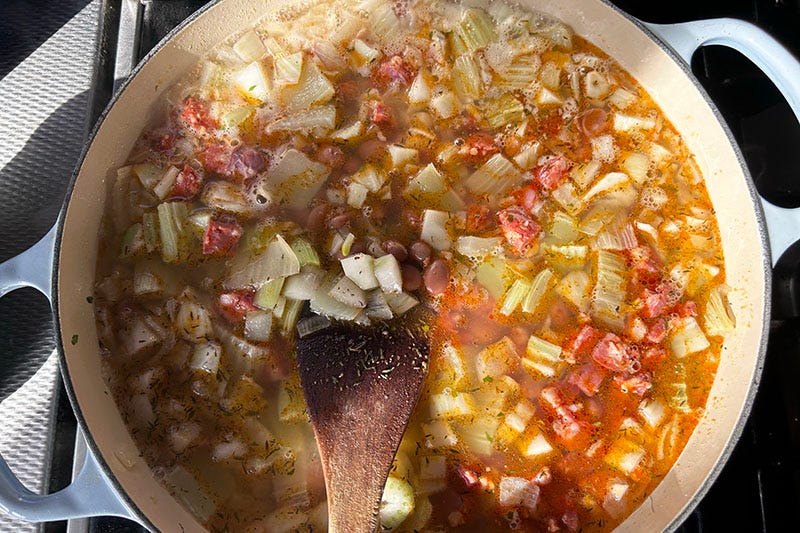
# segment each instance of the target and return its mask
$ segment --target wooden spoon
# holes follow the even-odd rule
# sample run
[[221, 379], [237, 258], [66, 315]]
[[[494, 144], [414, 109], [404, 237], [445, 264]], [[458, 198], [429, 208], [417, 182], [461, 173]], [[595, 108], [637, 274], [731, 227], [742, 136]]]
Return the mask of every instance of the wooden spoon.
[[330, 533], [372, 533], [377, 529], [382, 492], [393, 460], [410, 417], [421, 393], [428, 367], [429, 345], [425, 327], [426, 313], [417, 309], [402, 318], [369, 327], [339, 323], [297, 340], [297, 357], [302, 387], [319, 448], [326, 484]]

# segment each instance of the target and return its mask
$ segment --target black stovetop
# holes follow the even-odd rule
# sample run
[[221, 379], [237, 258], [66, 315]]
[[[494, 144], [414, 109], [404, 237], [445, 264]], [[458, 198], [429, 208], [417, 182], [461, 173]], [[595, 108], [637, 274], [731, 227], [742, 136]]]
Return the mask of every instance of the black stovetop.
[[[679, 530], [684, 533], [711, 531], [774, 531], [797, 530], [800, 519], [800, 351], [800, 303], [793, 291], [800, 273], [800, 253], [788, 254], [776, 270], [775, 299], [768, 352], [762, 383], [750, 418], [741, 439], [716, 483]], [[786, 207], [800, 206], [800, 151], [800, 128], [786, 103], [771, 83], [751, 63], [736, 52], [719, 47], [708, 47], [698, 52], [692, 63], [693, 71], [717, 104], [742, 148], [759, 192], [773, 202]], [[665, 23], [724, 16], [740, 18], [754, 22], [778, 38], [800, 58], [800, 0], [732, 0], [712, 2], [697, 0], [675, 0], [665, 3], [636, 0], [614, 0], [615, 5], [646, 21]], [[203, 0], [140, 0], [143, 6], [136, 53], [140, 58], [174, 26], [204, 4]], [[68, 483], [74, 422], [63, 394], [58, 427], [60, 445], [55, 452], [51, 490]], [[113, 58], [107, 53], [99, 53], [93, 107], [95, 118], [111, 96], [113, 79]], [[115, 48], [121, 0], [104, 0], [100, 43], [106, 52]], [[89, 526], [90, 531], [113, 533], [139, 532], [141, 528], [119, 519], [92, 519]], [[66, 524], [47, 525], [46, 531], [65, 531]]]

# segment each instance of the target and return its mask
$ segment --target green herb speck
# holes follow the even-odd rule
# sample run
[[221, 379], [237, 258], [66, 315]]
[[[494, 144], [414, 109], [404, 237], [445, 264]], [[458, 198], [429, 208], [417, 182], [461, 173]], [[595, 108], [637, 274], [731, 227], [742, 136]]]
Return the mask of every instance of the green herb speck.
[[71, 338], [71, 343], [72, 345], [76, 345], [77, 344], [79, 339], [79, 335], [77, 334], [73, 334]]

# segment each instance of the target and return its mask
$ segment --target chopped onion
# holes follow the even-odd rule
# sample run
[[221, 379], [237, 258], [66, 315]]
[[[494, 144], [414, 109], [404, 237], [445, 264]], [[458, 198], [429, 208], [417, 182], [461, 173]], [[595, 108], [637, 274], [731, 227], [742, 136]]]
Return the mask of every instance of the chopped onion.
[[234, 260], [232, 268], [232, 273], [223, 284], [227, 288], [238, 289], [252, 287], [260, 288], [264, 283], [277, 278], [281, 278], [297, 274], [300, 270], [299, 260], [290, 246], [281, 235], [275, 235], [263, 253], [251, 258], [249, 254], [243, 253]]
[[336, 281], [328, 291], [328, 295], [337, 301], [343, 304], [360, 309], [366, 308], [366, 296], [365, 292], [346, 276], [342, 275]]
[[388, 303], [386, 296], [381, 290], [372, 290], [368, 295], [368, 300], [365, 312], [370, 319], [381, 320], [390, 320], [394, 315], [391, 308]]
[[587, 202], [593, 197], [610, 192], [613, 190], [618, 189], [623, 185], [628, 184], [630, 180], [627, 174], [620, 172], [613, 172], [607, 174], [591, 187], [584, 196], [583, 201]]
[[398, 316], [402, 315], [409, 310], [419, 304], [419, 301], [413, 296], [405, 292], [401, 292], [396, 294], [389, 293], [385, 293], [386, 299], [394, 314]]
[[291, 276], [286, 279], [282, 293], [285, 297], [294, 300], [310, 300], [321, 285], [325, 276], [325, 272], [318, 268], [311, 266], [306, 266], [301, 268], [298, 274]]
[[359, 209], [364, 205], [369, 191], [365, 186], [357, 182], [350, 182], [347, 187], [347, 204], [352, 207]]
[[470, 416], [473, 411], [472, 402], [468, 393], [455, 393], [448, 391], [438, 394], [431, 395], [429, 399], [432, 419], [449, 419]]
[[540, 432], [532, 438], [522, 452], [527, 457], [539, 457], [551, 453], [554, 448]]
[[330, 327], [331, 323], [329, 317], [318, 315], [314, 315], [298, 322], [297, 327], [298, 337], [303, 338], [314, 333]]
[[246, 340], [261, 342], [265, 342], [270, 340], [273, 320], [272, 312], [263, 310], [249, 312], [245, 317], [245, 323], [244, 332]]
[[410, 484], [405, 480], [389, 475], [383, 490], [379, 515], [379, 530], [388, 532], [396, 529], [413, 513], [415, 505], [415, 495], [414, 490]]
[[288, 112], [293, 113], [306, 109], [315, 104], [324, 103], [328, 101], [334, 96], [335, 92], [333, 85], [327, 77], [321, 72], [313, 61], [304, 61], [300, 78], [296, 84], [285, 88], [281, 91], [281, 97], [285, 108]]
[[310, 108], [277, 120], [269, 124], [266, 129], [267, 133], [279, 132], [283, 131], [288, 132], [295, 132], [323, 134], [333, 129], [336, 123], [336, 108], [332, 105], [321, 105]]
[[499, 504], [506, 507], [516, 507], [521, 505], [528, 508], [531, 511], [535, 511], [537, 507], [540, 491], [539, 486], [532, 481], [521, 477], [501, 477], [499, 485]]
[[456, 114], [458, 101], [453, 92], [445, 90], [431, 98], [429, 105], [431, 109], [437, 113], [437, 115], [443, 119], [447, 119]]
[[300, 80], [303, 64], [303, 52], [297, 52], [293, 54], [277, 58], [274, 63], [275, 76], [275, 80], [278, 84], [285, 85], [292, 85], [297, 84]]
[[682, 358], [690, 354], [702, 351], [710, 347], [710, 343], [694, 317], [686, 317], [671, 321], [670, 326], [671, 326], [670, 345], [672, 353], [678, 358]]
[[240, 58], [245, 62], [252, 62], [257, 60], [264, 56], [267, 51], [259, 36], [254, 30], [250, 30], [240, 37], [233, 45], [233, 49]]
[[402, 277], [399, 263], [395, 257], [391, 254], [386, 254], [374, 260], [374, 275], [378, 282], [383, 292], [397, 294], [402, 292]]
[[431, 89], [423, 72], [419, 72], [413, 81], [408, 91], [408, 99], [410, 104], [425, 104], [431, 99]]
[[203, 192], [202, 197], [203, 202], [211, 208], [236, 214], [248, 214], [252, 212], [253, 208], [247, 201], [242, 192], [241, 186], [225, 181], [215, 181], [207, 184]]
[[619, 113], [615, 113], [613, 117], [613, 127], [615, 131], [623, 133], [630, 132], [637, 130], [651, 130], [655, 128], [657, 122], [653, 119], [648, 117], [639, 117], [626, 115]]
[[272, 310], [278, 302], [285, 283], [285, 277], [279, 277], [266, 281], [258, 290], [254, 298], [254, 304], [258, 307], [265, 310]]
[[393, 144], [389, 144], [387, 147], [393, 168], [398, 169], [402, 169], [405, 165], [415, 163], [418, 159], [418, 150], [401, 145]]
[[244, 68], [233, 75], [234, 86], [245, 96], [251, 99], [263, 103], [270, 99], [272, 88], [271, 79], [263, 64], [259, 61], [253, 61]]
[[440, 251], [449, 249], [452, 245], [452, 241], [446, 226], [450, 217], [448, 213], [441, 211], [431, 210], [429, 209], [424, 211], [420, 239], [429, 244], [435, 249]]
[[374, 262], [374, 258], [370, 255], [362, 253], [358, 253], [344, 258], [340, 260], [341, 265], [345, 276], [355, 283], [361, 290], [370, 290], [376, 288], [380, 285], [375, 273]]
[[208, 373], [215, 376], [219, 368], [222, 352], [222, 348], [218, 343], [211, 341], [207, 341], [196, 344], [194, 349], [192, 357], [189, 363], [190, 368]]

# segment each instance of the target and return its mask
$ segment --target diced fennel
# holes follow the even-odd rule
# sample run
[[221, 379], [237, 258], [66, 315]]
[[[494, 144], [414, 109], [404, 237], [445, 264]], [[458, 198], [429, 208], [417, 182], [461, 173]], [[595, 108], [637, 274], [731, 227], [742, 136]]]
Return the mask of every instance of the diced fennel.
[[571, 242], [577, 239], [579, 236], [577, 225], [574, 219], [562, 211], [558, 211], [553, 216], [549, 234], [549, 236], [555, 239], [562, 244]]
[[400, 316], [412, 308], [419, 304], [419, 302], [415, 297], [408, 293], [404, 292], [394, 294], [392, 293], [385, 293], [386, 299], [388, 303], [395, 315]]
[[164, 261], [170, 263], [180, 262], [186, 260], [189, 252], [187, 225], [188, 209], [185, 202], [166, 202], [158, 205], [157, 209], [159, 225], [159, 235], [161, 243], [161, 254]]
[[510, 315], [518, 308], [529, 292], [531, 287], [531, 283], [525, 280], [517, 279], [512, 284], [504, 296], [499, 311], [500, 313], [506, 316]]
[[619, 109], [627, 109], [631, 105], [637, 101], [637, 96], [634, 94], [622, 88], [617, 88], [608, 96], [607, 101], [613, 106]]
[[622, 167], [628, 175], [638, 183], [643, 183], [647, 180], [650, 163], [648, 156], [640, 152], [631, 152], [622, 160]]
[[556, 286], [556, 292], [566, 301], [571, 303], [581, 311], [586, 311], [589, 303], [589, 291], [590, 279], [588, 274], [582, 270], [574, 270], [566, 274]]
[[157, 294], [161, 294], [165, 288], [165, 284], [161, 277], [156, 273], [154, 268], [148, 266], [146, 263], [138, 262], [134, 267], [133, 290], [135, 296], [144, 296]]
[[702, 351], [710, 347], [710, 343], [694, 317], [686, 317], [671, 321], [670, 345], [672, 353], [678, 358], [682, 358], [690, 354]]
[[615, 131], [624, 133], [639, 130], [653, 130], [656, 126], [656, 121], [649, 117], [641, 117], [626, 115], [619, 113], [614, 113], [612, 123]]
[[448, 90], [443, 90], [431, 98], [429, 106], [436, 114], [443, 119], [448, 119], [457, 113], [458, 100], [455, 94]]
[[369, 191], [363, 184], [356, 182], [352, 182], [347, 185], [347, 204], [353, 208], [360, 209], [366, 201]]
[[430, 203], [433, 198], [443, 193], [448, 188], [444, 178], [431, 162], [413, 177], [409, 181], [405, 189], [404, 194], [407, 198], [417, 204], [423, 205], [426, 203]]
[[615, 440], [608, 452], [605, 456], [604, 461], [613, 468], [627, 475], [631, 475], [645, 456], [645, 450], [638, 444], [626, 438], [622, 437]]
[[727, 286], [717, 286], [709, 291], [705, 311], [703, 317], [705, 329], [708, 335], [715, 336], [722, 336], [728, 333], [734, 329], [736, 325], [735, 317], [727, 299]]
[[313, 132], [317, 134], [325, 133], [330, 131], [336, 126], [336, 108], [332, 105], [318, 105], [279, 119], [269, 124], [266, 129], [267, 133], [280, 132], [299, 132], [306, 133]]
[[666, 411], [663, 404], [657, 400], [643, 400], [638, 408], [638, 413], [644, 420], [651, 429], [656, 429], [663, 419]]
[[554, 449], [544, 436], [540, 433], [537, 433], [526, 445], [521, 447], [523, 455], [527, 457], [539, 457], [551, 453]]
[[435, 249], [440, 251], [447, 250], [451, 247], [452, 241], [447, 226], [450, 216], [448, 213], [441, 211], [426, 209], [423, 214], [422, 227], [420, 235], [421, 240], [428, 243]]
[[427, 448], [440, 448], [451, 447], [457, 444], [458, 440], [454, 430], [446, 420], [434, 420], [428, 423], [422, 423], [421, 425], [425, 439], [425, 444]]
[[511, 282], [507, 273], [508, 268], [506, 263], [502, 258], [495, 256], [491, 256], [477, 267], [476, 272], [476, 280], [489, 292], [491, 296], [497, 299], [501, 297]]
[[627, 174], [620, 172], [612, 172], [607, 174], [593, 185], [586, 193], [583, 198], [583, 202], [587, 202], [596, 196], [608, 193], [614, 190], [619, 189], [628, 184], [630, 180]]
[[264, 56], [267, 52], [266, 48], [258, 35], [254, 30], [250, 30], [240, 37], [233, 45], [234, 52], [245, 62], [252, 62], [257, 60]]
[[456, 246], [456, 250], [461, 254], [474, 260], [481, 259], [494, 253], [497, 249], [501, 242], [499, 237], [488, 237], [462, 236], [457, 238]]
[[390, 320], [395, 315], [388, 303], [385, 293], [378, 289], [369, 292], [367, 296], [368, 300], [365, 310], [367, 317], [374, 320]]
[[473, 412], [473, 403], [469, 394], [467, 393], [445, 391], [443, 393], [431, 395], [429, 401], [430, 403], [431, 417], [435, 419], [449, 419], [470, 416]]
[[526, 313], [534, 313], [538, 307], [547, 291], [550, 285], [553, 275], [552, 271], [546, 269], [538, 273], [532, 282], [529, 290], [522, 302], [522, 311]]
[[494, 22], [491, 17], [485, 10], [478, 8], [468, 8], [464, 13], [456, 29], [457, 34], [466, 48], [472, 51], [477, 50], [484, 47], [496, 39], [495, 26]]
[[297, 84], [300, 80], [303, 64], [303, 55], [301, 51], [290, 55], [286, 55], [278, 58], [274, 61], [275, 81], [281, 85], [292, 85]]
[[447, 469], [446, 458], [441, 455], [434, 455], [432, 456], [423, 456], [419, 458], [419, 478], [422, 480], [435, 480], [444, 479], [447, 474]]
[[271, 197], [277, 202], [292, 208], [304, 209], [322, 187], [330, 171], [325, 165], [310, 159], [303, 153], [293, 148], [286, 151], [281, 159], [270, 170], [267, 181], [267, 195]]
[[374, 259], [374, 274], [383, 292], [398, 294], [402, 292], [402, 277], [399, 263], [395, 257], [390, 253]]
[[260, 102], [265, 102], [270, 99], [270, 95], [272, 90], [271, 76], [260, 61], [253, 61], [241, 70], [233, 74], [233, 82], [235, 87], [245, 96], [250, 99]]
[[298, 274], [286, 278], [282, 293], [287, 298], [295, 300], [310, 300], [323, 282], [325, 276], [325, 272], [317, 267], [309, 266], [302, 267]]
[[469, 191], [475, 194], [486, 195], [495, 195], [499, 198], [509, 187], [517, 183], [521, 178], [521, 173], [510, 161], [500, 154], [495, 154], [479, 168], [466, 180], [464, 184]]
[[251, 116], [256, 108], [251, 105], [242, 105], [233, 109], [222, 116], [221, 121], [224, 128], [233, 128], [238, 126]]
[[281, 294], [285, 281], [285, 277], [278, 277], [266, 281], [257, 291], [253, 301], [256, 306], [265, 310], [272, 310]]
[[416, 76], [408, 90], [408, 95], [409, 103], [414, 104], [424, 104], [430, 101], [431, 95], [431, 88], [424, 73], [420, 72]]
[[382, 495], [379, 515], [380, 531], [393, 531], [399, 527], [414, 510], [415, 495], [412, 486], [406, 481], [391, 475], [387, 478]]
[[507, 337], [503, 337], [502, 339], [484, 348], [475, 358], [475, 367], [477, 376], [480, 380], [484, 380], [487, 376], [494, 379], [511, 372], [515, 369], [518, 363], [518, 356], [513, 342]]
[[524, 170], [532, 170], [537, 164], [537, 163], [541, 149], [541, 144], [538, 142], [534, 142], [525, 145], [521, 150], [514, 158], [514, 163], [520, 168]]
[[418, 159], [418, 150], [395, 144], [389, 144], [387, 147], [393, 169], [401, 169], [410, 163], [415, 163]]
[[604, 230], [597, 234], [596, 239], [596, 247], [599, 249], [614, 250], [625, 250], [638, 247], [638, 241], [632, 225], [624, 220], [619, 220], [607, 225]]
[[335, 92], [333, 85], [330, 81], [319, 69], [313, 61], [304, 61], [302, 67], [301, 75], [297, 84], [284, 88], [280, 93], [283, 104], [286, 110], [291, 113], [297, 112], [316, 104], [328, 102], [334, 96]]
[[299, 321], [297, 325], [297, 332], [299, 337], [303, 338], [316, 332], [328, 328], [331, 324], [330, 320], [328, 317], [320, 315], [314, 315]]
[[364, 186], [369, 191], [373, 193], [377, 193], [387, 181], [387, 177], [385, 173], [371, 165], [365, 165], [357, 172], [351, 176], [351, 180]]

